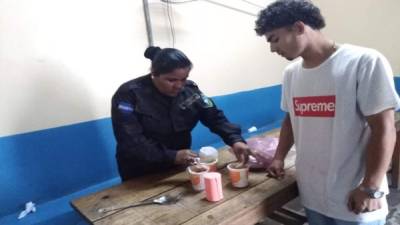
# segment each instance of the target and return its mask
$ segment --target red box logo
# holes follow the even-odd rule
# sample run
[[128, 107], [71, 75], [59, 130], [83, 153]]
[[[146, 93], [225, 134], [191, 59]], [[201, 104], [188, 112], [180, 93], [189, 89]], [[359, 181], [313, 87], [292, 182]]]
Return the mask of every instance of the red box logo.
[[335, 96], [309, 96], [307, 97], [295, 97], [293, 98], [294, 110], [296, 116], [307, 117], [334, 117], [335, 115]]

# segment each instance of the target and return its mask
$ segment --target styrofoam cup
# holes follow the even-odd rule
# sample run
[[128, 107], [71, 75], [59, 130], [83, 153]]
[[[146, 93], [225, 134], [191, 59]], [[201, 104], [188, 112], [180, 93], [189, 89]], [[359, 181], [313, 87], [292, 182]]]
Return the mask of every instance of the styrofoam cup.
[[[205, 165], [193, 165], [186, 168], [189, 175], [189, 178], [191, 182], [192, 186], [195, 191], [201, 191], [205, 189], [204, 180], [204, 175], [209, 171], [209, 167]], [[199, 167], [204, 169], [204, 171], [197, 171], [197, 170]]]
[[209, 172], [217, 172], [217, 167], [218, 159], [216, 159], [210, 162], [206, 162], [200, 161], [200, 164], [203, 165], [208, 166], [209, 168]]
[[228, 169], [231, 182], [234, 187], [241, 188], [248, 186], [248, 180], [249, 170], [249, 166], [244, 164], [242, 168], [237, 168], [236, 166], [240, 164], [239, 162], [235, 162], [233, 163], [229, 163], [227, 167]]

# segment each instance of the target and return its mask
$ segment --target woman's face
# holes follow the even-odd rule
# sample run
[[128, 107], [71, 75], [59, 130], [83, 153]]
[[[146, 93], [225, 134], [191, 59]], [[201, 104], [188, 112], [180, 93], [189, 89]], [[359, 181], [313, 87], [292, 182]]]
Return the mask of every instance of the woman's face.
[[159, 76], [153, 76], [152, 74], [152, 79], [154, 84], [158, 90], [159, 91], [163, 94], [168, 96], [173, 97], [177, 96], [180, 91], [182, 90], [189, 75], [190, 69], [192, 68], [189, 67], [185, 68], [180, 68], [176, 69], [169, 73], [163, 74], [157, 75]]

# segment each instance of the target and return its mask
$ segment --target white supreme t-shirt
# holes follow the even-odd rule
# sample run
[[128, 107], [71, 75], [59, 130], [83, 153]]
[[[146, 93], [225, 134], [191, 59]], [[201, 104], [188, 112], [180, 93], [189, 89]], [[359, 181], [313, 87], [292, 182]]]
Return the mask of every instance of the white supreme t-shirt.
[[[302, 67], [302, 60], [298, 60], [287, 67], [284, 74], [281, 108], [289, 113], [293, 129], [296, 149], [296, 173], [302, 201], [305, 207], [331, 217], [349, 221], [360, 221], [364, 222], [384, 219], [388, 211], [386, 199], [382, 198], [383, 208], [373, 212], [363, 213], [356, 215], [347, 209], [348, 193], [358, 186], [362, 180], [365, 173], [366, 146], [371, 133], [365, 117], [381, 112], [386, 109], [399, 107], [400, 102], [394, 87], [393, 74], [390, 66], [385, 57], [375, 50], [344, 44], [332, 55], [317, 68], [307, 69]], [[382, 190], [388, 193], [388, 187], [386, 177], [381, 186]]]

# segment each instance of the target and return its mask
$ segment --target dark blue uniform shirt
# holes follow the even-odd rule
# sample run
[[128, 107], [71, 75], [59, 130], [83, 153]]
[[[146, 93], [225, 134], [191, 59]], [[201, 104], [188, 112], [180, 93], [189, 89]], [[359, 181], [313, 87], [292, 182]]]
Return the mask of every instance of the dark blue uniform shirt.
[[146, 75], [127, 82], [120, 86], [112, 98], [112, 122], [114, 133], [117, 143], [117, 151], [116, 156], [120, 175], [123, 180], [159, 171], [173, 167], [177, 150], [190, 149], [191, 145], [191, 132], [199, 120], [212, 131], [220, 136], [226, 144], [231, 145], [236, 142], [240, 141], [244, 141], [241, 135], [241, 129], [236, 125], [229, 122], [221, 110], [219, 110], [211, 99], [202, 94], [195, 83], [191, 81], [187, 81], [182, 91], [175, 97], [166, 96], [160, 93], [153, 84], [150, 75]]

